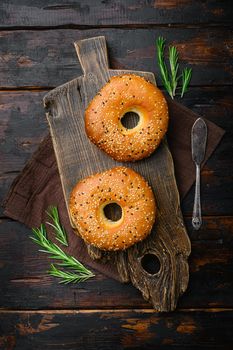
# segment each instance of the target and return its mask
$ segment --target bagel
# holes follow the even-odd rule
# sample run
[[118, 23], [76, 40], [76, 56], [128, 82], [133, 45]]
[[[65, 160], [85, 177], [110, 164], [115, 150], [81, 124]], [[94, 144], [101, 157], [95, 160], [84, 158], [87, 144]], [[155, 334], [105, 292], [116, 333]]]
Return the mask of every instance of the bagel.
[[[71, 219], [80, 236], [88, 243], [103, 250], [123, 250], [144, 239], [150, 232], [155, 221], [156, 207], [154, 196], [152, 190], [143, 177], [131, 169], [124, 167], [116, 167], [109, 170], [93, 175], [82, 180], [75, 186], [70, 196], [69, 209]], [[115, 202], [121, 209], [122, 213], [120, 219], [116, 221], [112, 221], [106, 217], [104, 210], [107, 205]]]
[[[132, 74], [127, 74], [119, 76], [113, 76], [110, 80], [99, 92], [90, 103], [85, 112], [85, 127], [87, 135], [91, 141], [114, 159], [121, 162], [132, 161], [136, 161], [149, 156], [153, 153], [160, 143], [166, 132], [168, 127], [168, 109], [166, 101], [161, 91], [151, 83], [142, 77]], [[122, 119], [127, 112], [135, 112], [139, 117], [139, 122], [134, 128], [130, 129], [126, 128], [122, 123]]]

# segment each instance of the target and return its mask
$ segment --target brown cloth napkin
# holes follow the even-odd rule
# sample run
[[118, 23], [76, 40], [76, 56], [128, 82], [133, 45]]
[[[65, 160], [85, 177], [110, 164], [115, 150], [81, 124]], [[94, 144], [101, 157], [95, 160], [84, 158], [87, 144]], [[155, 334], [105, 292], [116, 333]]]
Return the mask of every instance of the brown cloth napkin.
[[[87, 253], [86, 247], [81, 238], [74, 234], [70, 225], [64, 199], [51, 138], [47, 136], [40, 145], [39, 148], [13, 183], [4, 204], [5, 208], [4, 214], [25, 224], [30, 227], [35, 227], [39, 226], [41, 222], [46, 220], [46, 216], [45, 212], [49, 205], [54, 205], [58, 206], [62, 223], [65, 227], [68, 233], [69, 241], [69, 252], [84, 263], [112, 278], [119, 279], [116, 267], [110, 263], [102, 264], [92, 260]], [[181, 198], [182, 200], [194, 182], [195, 178], [195, 168], [191, 156], [190, 138], [192, 125], [199, 116], [187, 108], [168, 98], [167, 100], [169, 107], [170, 122], [167, 136], [171, 152], [173, 156], [177, 183]], [[216, 147], [224, 134], [224, 130], [206, 120], [208, 128], [208, 138], [206, 154], [204, 164]]]

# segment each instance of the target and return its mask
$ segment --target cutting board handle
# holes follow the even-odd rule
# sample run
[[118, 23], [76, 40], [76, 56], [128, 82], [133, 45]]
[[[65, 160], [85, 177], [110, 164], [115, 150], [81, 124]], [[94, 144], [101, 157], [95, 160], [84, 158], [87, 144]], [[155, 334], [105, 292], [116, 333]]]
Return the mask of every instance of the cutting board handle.
[[89, 73], [94, 73], [95, 75], [99, 72], [107, 71], [109, 66], [108, 62], [107, 51], [106, 41], [104, 36], [100, 36], [98, 37], [90, 38], [74, 42], [74, 45], [81, 65], [84, 75], [86, 75]]

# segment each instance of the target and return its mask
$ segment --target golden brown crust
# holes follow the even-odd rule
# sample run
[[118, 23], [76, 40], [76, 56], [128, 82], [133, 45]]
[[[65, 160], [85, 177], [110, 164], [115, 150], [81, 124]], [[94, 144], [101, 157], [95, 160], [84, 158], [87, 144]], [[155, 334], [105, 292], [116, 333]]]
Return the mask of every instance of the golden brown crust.
[[[155, 200], [152, 190], [143, 177], [131, 169], [124, 167], [116, 167], [101, 173], [90, 176], [81, 181], [76, 185], [71, 193], [69, 207], [71, 218], [79, 233], [86, 242], [104, 250], [120, 250], [125, 249], [137, 242], [141, 241], [150, 233], [155, 220], [156, 208]], [[106, 204], [114, 202], [121, 206], [122, 211], [122, 215], [121, 219], [115, 222], [107, 219], [104, 215], [103, 209]]]
[[[92, 100], [85, 112], [85, 124], [86, 132], [90, 140], [114, 159], [120, 161], [135, 161], [149, 156], [157, 148], [166, 132], [168, 125], [168, 109], [166, 101], [161, 91], [151, 83], [147, 81], [142, 77], [132, 74], [128, 74], [120, 76], [113, 76], [110, 80]], [[140, 118], [138, 125], [132, 129], [128, 129], [123, 126], [120, 119], [129, 111], [136, 112]]]

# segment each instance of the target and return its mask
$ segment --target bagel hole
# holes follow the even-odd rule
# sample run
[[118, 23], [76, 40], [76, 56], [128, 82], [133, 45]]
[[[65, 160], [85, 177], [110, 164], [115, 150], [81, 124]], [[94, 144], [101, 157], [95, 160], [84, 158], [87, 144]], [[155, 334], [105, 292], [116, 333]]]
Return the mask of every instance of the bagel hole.
[[128, 129], [132, 129], [136, 127], [138, 125], [140, 118], [138, 114], [134, 112], [130, 111], [132, 112], [129, 112], [125, 113], [121, 119], [121, 122], [124, 127]]
[[157, 256], [153, 254], [145, 254], [141, 260], [141, 264], [144, 270], [148, 273], [152, 275], [153, 275], [159, 272], [160, 268], [160, 262]]
[[106, 205], [103, 210], [104, 212], [105, 217], [109, 220], [113, 221], [117, 221], [121, 219], [122, 215], [122, 210], [121, 206], [116, 203], [110, 203]]

